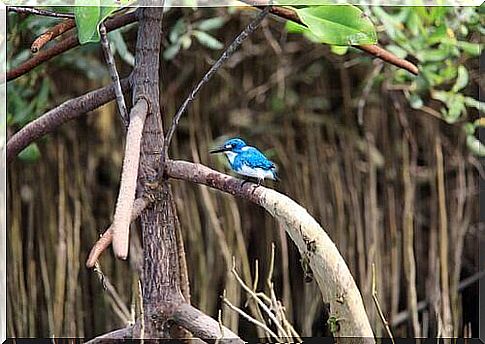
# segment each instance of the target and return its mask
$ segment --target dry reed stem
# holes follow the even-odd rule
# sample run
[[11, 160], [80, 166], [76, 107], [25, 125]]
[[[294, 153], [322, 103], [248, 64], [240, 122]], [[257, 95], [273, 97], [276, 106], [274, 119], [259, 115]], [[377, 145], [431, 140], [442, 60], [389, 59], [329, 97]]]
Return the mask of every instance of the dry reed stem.
[[376, 279], [375, 264], [372, 264], [372, 297], [380, 318], [393, 344], [395, 343], [392, 333], [390, 329], [389, 324], [384, 315], [379, 302], [378, 298], [376, 282]]
[[436, 164], [437, 168], [436, 172], [437, 178], [438, 200], [439, 216], [439, 246], [441, 289], [441, 302], [443, 323], [442, 334], [443, 338], [449, 338], [453, 337], [453, 322], [450, 301], [449, 278], [449, 271], [448, 262], [449, 250], [447, 220], [446, 200], [444, 174], [443, 157], [440, 137], [437, 135], [435, 144]]
[[118, 258], [127, 259], [129, 244], [129, 230], [133, 206], [135, 199], [135, 194], [137, 182], [141, 142], [143, 129], [148, 110], [148, 102], [144, 99], [139, 99], [131, 111], [129, 124], [126, 137], [125, 152], [118, 199], [116, 206], [112, 227], [113, 227], [113, 249], [115, 254]]
[[411, 180], [409, 154], [409, 148], [407, 142], [403, 141], [403, 165], [402, 172], [404, 187], [403, 233], [404, 270], [406, 279], [408, 284], [408, 297], [407, 295], [408, 306], [410, 310], [413, 329], [413, 332], [416, 337], [420, 337], [420, 330], [418, 318], [416, 282], [416, 266], [414, 252], [414, 234], [413, 213], [413, 209], [415, 189], [414, 185]]

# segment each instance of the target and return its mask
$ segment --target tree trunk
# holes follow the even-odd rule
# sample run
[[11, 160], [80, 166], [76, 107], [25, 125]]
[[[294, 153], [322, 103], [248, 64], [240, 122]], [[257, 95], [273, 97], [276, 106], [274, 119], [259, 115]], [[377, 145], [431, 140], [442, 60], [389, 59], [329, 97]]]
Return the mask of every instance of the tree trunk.
[[[141, 214], [140, 218], [143, 240], [143, 273], [142, 280], [143, 308], [143, 316], [140, 336], [144, 338], [169, 338], [169, 330], [165, 325], [172, 311], [174, 306], [182, 302], [183, 298], [180, 291], [179, 280], [179, 271], [174, 216], [171, 204], [171, 195], [168, 183], [164, 181], [161, 186], [161, 198], [157, 200]], [[142, 97], [149, 102], [149, 111], [143, 132], [139, 174], [138, 195], [142, 193], [146, 182], [154, 181], [160, 167], [160, 153], [163, 148], [164, 137], [159, 102], [159, 62], [161, 33], [162, 7], [138, 9], [139, 23], [133, 79], [133, 104]]]

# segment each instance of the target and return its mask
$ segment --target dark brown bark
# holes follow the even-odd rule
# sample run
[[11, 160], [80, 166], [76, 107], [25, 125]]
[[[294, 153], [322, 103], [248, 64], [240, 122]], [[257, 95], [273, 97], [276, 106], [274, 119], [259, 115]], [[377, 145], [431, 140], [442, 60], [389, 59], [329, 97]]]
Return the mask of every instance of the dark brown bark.
[[[169, 338], [169, 330], [165, 325], [175, 306], [183, 301], [179, 283], [179, 264], [178, 259], [174, 216], [171, 205], [171, 195], [167, 181], [163, 181], [160, 200], [157, 200], [141, 214], [141, 224], [143, 239], [143, 287], [144, 327], [142, 336], [146, 338]], [[162, 6], [154, 8], [139, 8], [137, 11], [139, 23], [133, 79], [133, 102], [140, 98], [146, 99], [149, 104], [149, 113], [145, 123], [142, 142], [139, 177], [139, 197], [143, 191], [143, 185], [147, 182], [153, 181], [156, 177], [160, 162], [160, 153], [163, 148], [164, 137], [159, 102], [159, 62], [161, 35]]]

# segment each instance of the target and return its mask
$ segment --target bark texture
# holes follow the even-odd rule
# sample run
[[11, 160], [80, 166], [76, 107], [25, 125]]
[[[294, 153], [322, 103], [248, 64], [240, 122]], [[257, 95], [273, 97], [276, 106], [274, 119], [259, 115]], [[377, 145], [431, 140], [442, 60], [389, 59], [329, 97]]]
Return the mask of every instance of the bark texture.
[[[176, 305], [180, 304], [183, 300], [179, 285], [179, 267], [177, 251], [174, 215], [171, 206], [171, 195], [168, 183], [163, 181], [162, 186], [161, 197], [153, 203], [153, 206], [145, 209], [140, 216], [143, 240], [143, 284], [144, 327], [140, 336], [146, 338], [168, 338], [170, 334], [166, 325], [166, 321]], [[135, 61], [135, 69], [133, 75], [133, 103], [142, 98], [146, 99], [149, 105], [149, 111], [143, 132], [138, 187], [138, 196], [142, 194], [145, 183], [155, 180], [160, 165], [160, 153], [163, 148], [164, 137], [159, 102], [159, 66], [161, 34], [162, 7], [149, 8], [144, 7], [137, 10], [139, 22]]]

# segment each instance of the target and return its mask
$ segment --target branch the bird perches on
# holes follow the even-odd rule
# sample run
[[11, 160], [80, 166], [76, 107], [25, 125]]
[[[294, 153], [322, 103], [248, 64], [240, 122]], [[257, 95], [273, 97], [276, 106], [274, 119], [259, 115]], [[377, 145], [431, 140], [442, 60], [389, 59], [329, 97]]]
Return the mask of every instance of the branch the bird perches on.
[[[167, 160], [165, 171], [167, 177], [202, 184], [250, 201], [263, 207], [276, 219], [282, 224], [290, 237], [297, 246], [302, 257], [318, 285], [323, 299], [330, 304], [330, 313], [343, 321], [339, 323], [339, 331], [334, 335], [342, 337], [363, 337], [373, 342], [373, 333], [365, 310], [360, 292], [344, 260], [335, 245], [327, 234], [314, 218], [303, 207], [287, 196], [269, 188], [249, 183], [243, 184], [241, 180], [219, 172], [200, 164], [176, 160]], [[101, 253], [109, 245], [113, 230], [109, 229], [102, 235], [102, 243], [98, 242], [93, 248], [87, 262], [87, 267], [92, 267]]]

